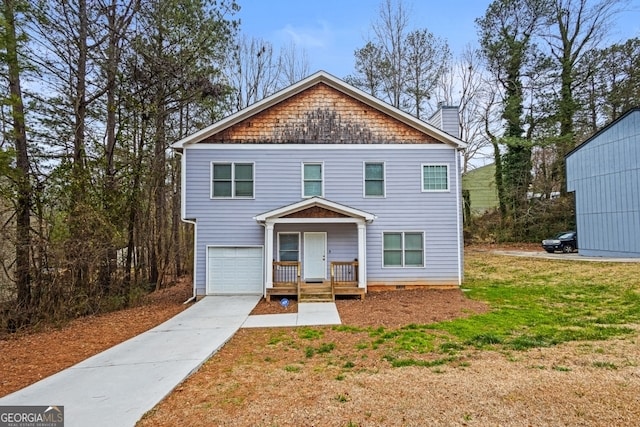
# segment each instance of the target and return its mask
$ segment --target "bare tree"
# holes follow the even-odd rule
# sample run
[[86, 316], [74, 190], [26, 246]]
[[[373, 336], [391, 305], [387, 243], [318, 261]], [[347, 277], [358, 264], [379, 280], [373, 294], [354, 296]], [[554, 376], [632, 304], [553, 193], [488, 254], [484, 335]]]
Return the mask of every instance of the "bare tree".
[[281, 77], [280, 82], [283, 87], [293, 84], [305, 77], [309, 75], [309, 62], [307, 52], [303, 49], [298, 49], [293, 41], [292, 41], [282, 47], [280, 51]]
[[406, 73], [406, 84], [404, 90], [407, 96], [404, 108], [420, 120], [425, 105], [431, 98], [438, 84], [439, 80], [448, 67], [451, 55], [446, 41], [436, 37], [426, 29], [411, 31], [406, 38], [406, 57], [404, 61]]
[[602, 41], [611, 27], [609, 24], [614, 16], [621, 11], [621, 7], [627, 0], [600, 0], [595, 2], [588, 0], [550, 0], [551, 8], [547, 16], [547, 30], [544, 36], [549, 46], [551, 54], [555, 60], [559, 69], [559, 94], [557, 102], [557, 120], [559, 124], [561, 138], [557, 145], [559, 160], [556, 164], [557, 174], [562, 180], [561, 191], [566, 193], [566, 183], [564, 157], [575, 145], [575, 131], [574, 124], [575, 116], [579, 108], [575, 95], [576, 85], [586, 77], [578, 75], [579, 66], [587, 52], [597, 47]]
[[[468, 172], [471, 162], [475, 159], [492, 156], [488, 151], [490, 141], [485, 131], [485, 120], [487, 116], [486, 109], [490, 99], [489, 92], [494, 90], [487, 90], [485, 71], [478, 51], [468, 45], [457, 60], [453, 63], [450, 69], [442, 75], [436, 97], [437, 101], [449, 105], [458, 105], [461, 139], [468, 143], [464, 152], [463, 163], [463, 172]], [[498, 119], [497, 126], [501, 125]]]
[[299, 49], [292, 41], [276, 52], [273, 45], [269, 42], [261, 39], [240, 36], [236, 41], [231, 59], [226, 62], [225, 75], [228, 83], [231, 87], [231, 101], [229, 105], [230, 112], [235, 112], [263, 99], [281, 89], [296, 82], [309, 75], [309, 61], [307, 53], [304, 49]]
[[371, 24], [372, 36], [366, 43], [364, 47], [355, 51], [355, 74], [347, 77], [348, 82], [384, 100], [395, 107], [402, 109], [418, 117], [422, 117], [424, 110], [428, 107], [441, 76], [447, 68], [450, 55], [446, 40], [436, 37], [426, 29], [410, 29], [410, 12], [401, 0], [383, 0], [380, 6], [378, 19]]
[[397, 108], [401, 107], [402, 96], [406, 85], [406, 73], [404, 69], [407, 48], [405, 40], [409, 31], [409, 13], [401, 0], [395, 3], [391, 0], [383, 0], [380, 6], [378, 20], [372, 24], [372, 30], [375, 35], [374, 41], [379, 47], [385, 62], [385, 69], [381, 70], [383, 78], [382, 82], [383, 92], [390, 104]]
[[275, 92], [279, 86], [279, 76], [281, 65], [278, 57], [274, 55], [273, 45], [269, 42], [259, 39], [242, 36], [237, 40], [232, 59], [229, 61], [226, 73], [228, 81], [233, 88], [233, 112], [243, 109]]

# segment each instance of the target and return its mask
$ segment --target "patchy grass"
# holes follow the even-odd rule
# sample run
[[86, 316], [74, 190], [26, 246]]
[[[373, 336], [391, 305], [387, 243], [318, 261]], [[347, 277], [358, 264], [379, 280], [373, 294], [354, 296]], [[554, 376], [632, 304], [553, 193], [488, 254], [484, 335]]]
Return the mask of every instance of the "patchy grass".
[[465, 285], [468, 297], [488, 302], [491, 307], [490, 313], [429, 325], [429, 329], [448, 332], [457, 341], [480, 348], [495, 345], [518, 350], [552, 346], [564, 342], [601, 340], [628, 335], [635, 330], [628, 325], [640, 323], [640, 279], [637, 273], [639, 264], [567, 262], [521, 259], [516, 262], [506, 262], [505, 256], [475, 257], [469, 263], [466, 273]]
[[[521, 351], [552, 346], [569, 341], [593, 341], [625, 336], [635, 331], [631, 325], [640, 323], [640, 285], [637, 273], [638, 264], [566, 262], [519, 258], [517, 262], [507, 262], [504, 256], [471, 257], [466, 273], [465, 287], [470, 298], [487, 302], [491, 308], [487, 313], [427, 325], [411, 324], [398, 328], [364, 328], [351, 325], [340, 325], [332, 328], [333, 332], [356, 335], [362, 338], [355, 344], [355, 351], [365, 353], [373, 350], [384, 354], [383, 359], [395, 367], [414, 366], [431, 367], [458, 360], [461, 353], [471, 348], [486, 350]], [[330, 353], [337, 347], [335, 343], [325, 343], [318, 346], [305, 346], [305, 357], [310, 358], [317, 354]], [[301, 340], [320, 340], [324, 334], [321, 328], [304, 327], [296, 332]], [[443, 353], [450, 357], [434, 359], [434, 355]]]

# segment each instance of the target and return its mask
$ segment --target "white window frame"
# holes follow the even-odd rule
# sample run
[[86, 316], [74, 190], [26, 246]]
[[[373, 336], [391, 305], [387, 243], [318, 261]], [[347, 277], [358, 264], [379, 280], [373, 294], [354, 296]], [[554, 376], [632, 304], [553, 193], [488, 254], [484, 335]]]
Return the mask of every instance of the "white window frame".
[[[303, 162], [301, 165], [301, 192], [302, 198], [324, 197], [324, 181], [325, 171], [324, 162]], [[304, 175], [306, 165], [319, 165], [321, 169], [321, 175], [320, 179], [321, 183], [321, 195], [306, 195], [305, 192], [305, 173]]]
[[[240, 161], [236, 162], [230, 161], [210, 161], [210, 199], [216, 200], [223, 199], [227, 200], [232, 199], [250, 200], [255, 199], [256, 169], [255, 162], [250, 162]], [[231, 165], [231, 196], [214, 196], [214, 165]], [[236, 196], [236, 186], [235, 169], [236, 165], [251, 165], [252, 169], [252, 196]]]
[[302, 233], [298, 232], [284, 231], [286, 232], [278, 232], [277, 235], [277, 248], [276, 246], [277, 254], [277, 260], [281, 262], [280, 255], [280, 239], [281, 235], [296, 235], [298, 240], [298, 262], [301, 262], [301, 234]]
[[[382, 231], [381, 244], [382, 255], [381, 260], [382, 268], [426, 268], [426, 250], [425, 231]], [[406, 265], [405, 260], [406, 247], [405, 246], [405, 234], [420, 234], [422, 237], [422, 265]], [[384, 238], [386, 234], [401, 234], [402, 238], [401, 245], [402, 243], [401, 252], [401, 265], [385, 265], [385, 253]]]
[[[363, 161], [362, 171], [363, 177], [363, 198], [386, 198], [386, 185], [387, 181], [386, 176], [386, 163], [383, 161]], [[381, 195], [366, 195], [366, 164], [381, 164], [383, 169], [383, 175], [382, 179], [383, 189], [382, 188], [383, 194]]]
[[[444, 163], [422, 163], [421, 166], [421, 180], [420, 184], [422, 192], [450, 192], [450, 168], [448, 164]], [[425, 167], [430, 167], [433, 166], [446, 167], [446, 175], [447, 173], [446, 179], [447, 189], [425, 189], [424, 184], [424, 178]]]

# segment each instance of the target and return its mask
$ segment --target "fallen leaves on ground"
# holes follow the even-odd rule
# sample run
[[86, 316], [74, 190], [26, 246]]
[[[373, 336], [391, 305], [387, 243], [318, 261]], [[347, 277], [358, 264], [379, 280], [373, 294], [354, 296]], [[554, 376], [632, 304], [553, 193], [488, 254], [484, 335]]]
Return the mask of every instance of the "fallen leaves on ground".
[[119, 311], [76, 319], [61, 328], [48, 327], [41, 331], [22, 333], [6, 336], [0, 343], [0, 397], [16, 391], [77, 363], [156, 326], [188, 307], [182, 303], [192, 294], [191, 283], [185, 280], [177, 284], [148, 295], [140, 306]]

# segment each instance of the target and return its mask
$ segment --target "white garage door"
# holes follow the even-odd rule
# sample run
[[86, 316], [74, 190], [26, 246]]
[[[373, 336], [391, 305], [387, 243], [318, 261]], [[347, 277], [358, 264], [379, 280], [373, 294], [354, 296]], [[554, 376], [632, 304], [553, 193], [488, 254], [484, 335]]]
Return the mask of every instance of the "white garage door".
[[207, 294], [263, 294], [263, 251], [261, 247], [210, 247], [208, 250], [208, 275]]

